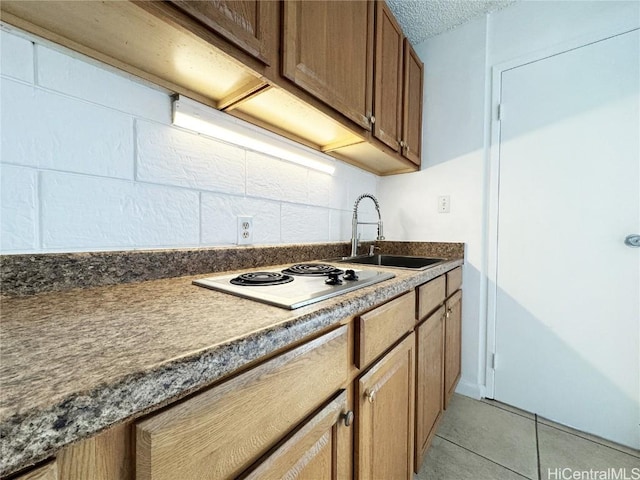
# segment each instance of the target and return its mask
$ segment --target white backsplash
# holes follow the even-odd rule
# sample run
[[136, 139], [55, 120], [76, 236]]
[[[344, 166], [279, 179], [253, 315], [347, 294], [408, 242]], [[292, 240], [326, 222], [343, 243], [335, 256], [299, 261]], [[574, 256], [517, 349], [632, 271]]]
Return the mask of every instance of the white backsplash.
[[[36, 253], [229, 245], [236, 243], [237, 215], [254, 216], [254, 244], [270, 244], [350, 240], [351, 212], [356, 197], [365, 192], [377, 194], [378, 176], [326, 157], [336, 166], [336, 173], [332, 176], [171, 126], [171, 100], [168, 92], [147, 85], [109, 67], [3, 25], [1, 36], [1, 141], [0, 174], [1, 186], [0, 253]], [[362, 239], [373, 239], [376, 231], [365, 226]], [[373, 209], [363, 203], [363, 213], [372, 215]]]

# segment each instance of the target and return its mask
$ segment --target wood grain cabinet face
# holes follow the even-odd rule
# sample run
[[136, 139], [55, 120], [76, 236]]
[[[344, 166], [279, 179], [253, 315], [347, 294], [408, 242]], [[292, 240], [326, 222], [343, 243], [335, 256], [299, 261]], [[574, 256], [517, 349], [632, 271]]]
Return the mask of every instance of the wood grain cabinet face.
[[374, 101], [374, 136], [415, 164], [420, 166], [421, 160], [422, 112], [423, 84], [423, 64], [415, 52], [392, 13], [383, 0], [376, 2], [376, 25]]
[[253, 480], [297, 478], [303, 479], [326, 480], [335, 480], [349, 478], [349, 460], [351, 456], [351, 441], [344, 441], [346, 432], [348, 436], [353, 424], [345, 425], [345, 418], [349, 411], [346, 392], [342, 391], [336, 398], [331, 401], [307, 422], [292, 436], [249, 471], [242, 475], [240, 479]]
[[443, 410], [444, 368], [444, 324], [446, 311], [444, 305], [417, 327], [416, 334], [417, 347], [416, 366], [416, 431], [415, 454], [415, 472], [418, 472], [430, 444]]
[[446, 277], [442, 275], [418, 287], [417, 291], [418, 297], [418, 321], [424, 320], [428, 315], [430, 313], [442, 303], [443, 303], [446, 297]]
[[423, 87], [423, 64], [411, 46], [407, 38], [404, 39], [404, 86], [403, 91], [402, 152], [403, 156], [407, 158], [417, 165], [421, 164], [422, 115]]
[[268, 33], [276, 28], [270, 9], [276, 6], [277, 2], [254, 0], [209, 0], [205, 1], [199, 0], [171, 0], [173, 4], [260, 61], [268, 65], [272, 64], [276, 52], [269, 49]]
[[446, 290], [446, 296], [449, 297], [455, 292], [462, 286], [462, 267], [458, 267], [446, 273], [446, 279], [447, 285]]
[[376, 6], [376, 29], [374, 101], [374, 114], [375, 120], [373, 131], [375, 137], [396, 151], [400, 151], [402, 99], [402, 79], [403, 33], [397, 21], [384, 1], [377, 1]]
[[136, 429], [136, 479], [141, 480], [198, 480], [204, 478], [212, 480], [234, 478], [260, 458], [291, 430], [343, 385], [348, 376], [348, 357], [347, 326], [342, 326], [335, 330], [286, 353], [267, 361], [236, 377], [137, 424]]
[[58, 471], [56, 461], [53, 461], [42, 466], [23, 474], [15, 478], [14, 480], [59, 480]]
[[362, 315], [357, 319], [356, 336], [356, 352], [355, 361], [358, 368], [363, 369], [384, 352], [407, 333], [412, 330], [415, 324], [415, 292], [410, 292], [386, 303]]
[[412, 479], [414, 440], [414, 386], [415, 364], [415, 338], [413, 332], [379, 361], [357, 381], [357, 398], [355, 454], [355, 477], [360, 480], [371, 479]]
[[445, 330], [445, 339], [444, 392], [444, 406], [446, 410], [461, 374], [461, 316], [462, 291], [458, 290], [446, 303]]
[[283, 75], [304, 90], [318, 98], [364, 128], [370, 128], [371, 97], [373, 17], [373, 6], [371, 2], [358, 0], [350, 1], [312, 1], [290, 0], [283, 3], [283, 29], [282, 62]]

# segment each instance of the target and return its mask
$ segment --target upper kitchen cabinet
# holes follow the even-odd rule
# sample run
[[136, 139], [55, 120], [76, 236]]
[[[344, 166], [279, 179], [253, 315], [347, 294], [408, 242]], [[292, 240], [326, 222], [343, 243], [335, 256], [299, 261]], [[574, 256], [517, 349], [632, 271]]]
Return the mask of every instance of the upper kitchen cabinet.
[[421, 163], [422, 114], [423, 92], [423, 64], [413, 49], [407, 38], [404, 39], [404, 69], [403, 101], [402, 138], [401, 144], [402, 150], [402, 155], [417, 165]]
[[382, 0], [335, 1], [329, 0], [308, 1], [212, 0], [131, 1], [57, 0], [40, 1], [4, 0], [0, 3], [1, 21], [76, 51], [159, 86], [240, 118], [339, 159], [380, 175], [385, 175], [415, 171], [420, 162], [421, 64], [406, 42], [393, 16]]
[[276, 31], [275, 18], [273, 11], [277, 6], [276, 2], [255, 0], [234, 0], [230, 1], [220, 0], [197, 1], [181, 0], [173, 0], [172, 3], [243, 50], [262, 62], [268, 65], [272, 64], [277, 53], [277, 46], [269, 42], [269, 33]]
[[400, 26], [388, 7], [382, 0], [376, 3], [375, 91], [374, 114], [375, 121], [373, 130], [375, 137], [396, 151], [399, 151], [400, 143], [400, 136], [402, 104], [402, 85], [403, 71], [402, 67], [403, 41], [404, 36]]
[[282, 69], [284, 76], [302, 89], [312, 94], [362, 127], [369, 129], [371, 121], [371, 62], [373, 22], [373, 4], [368, 1], [350, 1], [346, 2], [293, 0], [284, 2], [283, 23]]
[[423, 78], [423, 64], [404, 35], [397, 21], [385, 3], [381, 0], [377, 5], [376, 14], [374, 108], [374, 136], [390, 148], [401, 153], [404, 157], [419, 166], [421, 161], [422, 98]]

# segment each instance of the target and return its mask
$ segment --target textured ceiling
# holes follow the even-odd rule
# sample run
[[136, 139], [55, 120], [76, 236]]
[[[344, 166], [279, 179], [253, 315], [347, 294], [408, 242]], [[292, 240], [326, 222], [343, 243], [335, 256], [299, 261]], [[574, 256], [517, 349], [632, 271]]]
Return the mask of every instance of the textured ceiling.
[[387, 0], [388, 5], [398, 20], [410, 42], [415, 46], [427, 38], [451, 29], [467, 22], [486, 13], [500, 9], [512, 4], [516, 0]]

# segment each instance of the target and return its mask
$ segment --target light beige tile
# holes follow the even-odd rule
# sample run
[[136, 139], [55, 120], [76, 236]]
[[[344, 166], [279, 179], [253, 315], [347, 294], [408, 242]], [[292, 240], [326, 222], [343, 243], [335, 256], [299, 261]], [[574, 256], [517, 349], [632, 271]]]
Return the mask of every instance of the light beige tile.
[[591, 435], [587, 433], [549, 420], [542, 417], [538, 417], [538, 423], [556, 428], [565, 432], [573, 434], [583, 438], [603, 445], [640, 458], [640, 450], [634, 449], [630, 447], [616, 443], [594, 435]]
[[537, 478], [537, 453], [536, 448], [535, 421], [493, 406], [483, 402], [459, 395], [454, 395], [437, 432], [438, 435], [503, 466], [530, 478]]
[[[587, 478], [583, 477], [573, 477], [571, 472], [598, 471], [607, 471], [607, 469], [626, 469], [626, 476], [614, 477], [610, 476], [606, 478], [633, 478], [633, 469], [640, 473], [640, 459], [633, 456], [577, 436], [543, 424], [538, 424], [538, 437], [540, 456], [541, 479], [570, 478]], [[604, 478], [596, 475], [592, 478]]]
[[448, 441], [435, 436], [420, 471], [414, 478], [418, 480], [510, 480], [527, 478], [518, 474]]
[[535, 414], [526, 411], [501, 402], [490, 399], [484, 399], [480, 400], [483, 402], [493, 406], [525, 417], [532, 420], [535, 420]]

